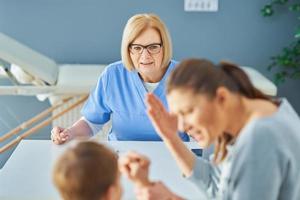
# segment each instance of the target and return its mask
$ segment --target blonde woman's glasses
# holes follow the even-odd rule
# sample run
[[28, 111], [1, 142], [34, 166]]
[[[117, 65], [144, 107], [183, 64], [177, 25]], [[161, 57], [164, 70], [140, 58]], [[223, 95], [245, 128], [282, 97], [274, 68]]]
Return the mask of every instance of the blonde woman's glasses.
[[152, 55], [152, 54], [156, 54], [160, 52], [162, 45], [161, 43], [151, 43], [153, 44], [146, 45], [132, 44], [129, 45], [129, 49], [132, 54], [142, 54], [142, 53], [145, 48], [148, 52], [148, 53]]

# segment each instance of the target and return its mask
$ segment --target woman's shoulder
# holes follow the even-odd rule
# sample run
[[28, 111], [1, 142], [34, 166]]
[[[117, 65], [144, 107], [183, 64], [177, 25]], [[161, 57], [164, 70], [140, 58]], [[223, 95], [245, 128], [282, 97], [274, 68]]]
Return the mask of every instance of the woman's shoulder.
[[286, 100], [283, 100], [277, 110], [272, 116], [255, 119], [250, 122], [243, 128], [237, 140], [238, 146], [245, 148], [245, 146], [256, 148], [261, 148], [268, 147], [270, 151], [272, 149], [278, 151], [279, 147], [286, 146], [290, 146], [289, 141], [292, 140], [300, 144], [300, 135], [297, 133], [300, 128], [300, 121], [298, 117], [294, 115], [291, 111], [291, 107]]
[[279, 105], [277, 109], [272, 115], [265, 117], [260, 118], [255, 121], [255, 129], [259, 132], [261, 131], [260, 130], [264, 132], [269, 132], [274, 134], [276, 133], [280, 134], [283, 132], [292, 132], [296, 131], [300, 129], [300, 119], [298, 115], [290, 104], [286, 99], [281, 99], [278, 101]]
[[282, 127], [280, 127], [280, 123], [278, 123], [278, 119], [276, 118], [269, 118], [267, 119], [255, 119], [247, 124], [240, 133], [238, 139], [238, 143], [243, 146], [243, 145], [251, 142], [252, 146], [257, 146], [259, 142], [260, 143], [265, 144], [269, 143], [270, 144], [275, 144], [279, 142], [281, 138], [280, 133], [282, 129]]
[[111, 79], [112, 78], [116, 78], [121, 76], [121, 77], [128, 73], [128, 71], [125, 67], [122, 61], [116, 61], [106, 66], [102, 73], [100, 78], [107, 78]]
[[122, 61], [118, 61], [114, 62], [108, 65], [105, 69], [106, 72], [107, 70], [107, 73], [113, 73], [113, 72], [126, 70], [126, 69]]
[[99, 76], [99, 81], [109, 82], [111, 83], [115, 82], [116, 84], [118, 83], [122, 80], [128, 80], [128, 79], [131, 75], [127, 69], [125, 67], [122, 61], [119, 61], [112, 63], [106, 66], [106, 67], [103, 71], [100, 77]]

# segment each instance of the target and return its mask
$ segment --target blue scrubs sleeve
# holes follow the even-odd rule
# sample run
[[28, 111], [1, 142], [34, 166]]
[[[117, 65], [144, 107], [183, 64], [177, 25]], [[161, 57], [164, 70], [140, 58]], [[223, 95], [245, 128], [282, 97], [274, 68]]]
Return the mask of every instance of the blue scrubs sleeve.
[[89, 97], [87, 101], [83, 107], [81, 111], [81, 114], [89, 121], [95, 124], [103, 124], [110, 120], [111, 109], [108, 105], [108, 95], [110, 95], [106, 92], [109, 91], [107, 87], [108, 87], [109, 75], [107, 70], [104, 70], [100, 77], [96, 86], [92, 92], [91, 92]]

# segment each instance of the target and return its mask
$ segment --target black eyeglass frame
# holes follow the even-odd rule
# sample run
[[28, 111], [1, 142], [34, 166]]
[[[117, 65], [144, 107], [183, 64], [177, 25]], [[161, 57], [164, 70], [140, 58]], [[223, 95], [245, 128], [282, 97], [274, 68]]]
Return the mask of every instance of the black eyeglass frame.
[[[151, 55], [160, 53], [161, 49], [163, 45], [162, 43], [153, 43], [148, 45], [144, 45], [136, 44], [132, 43], [134, 44], [130, 44], [129, 47], [129, 51], [134, 54], [142, 54], [142, 53], [144, 50], [145, 48], [150, 55], [151, 53]], [[152, 46], [154, 45], [159, 45], [160, 47], [158, 52], [153, 53], [148, 49], [151, 45]], [[139, 52], [133, 52], [132, 49], [133, 46], [138, 46], [142, 48], [143, 49]]]

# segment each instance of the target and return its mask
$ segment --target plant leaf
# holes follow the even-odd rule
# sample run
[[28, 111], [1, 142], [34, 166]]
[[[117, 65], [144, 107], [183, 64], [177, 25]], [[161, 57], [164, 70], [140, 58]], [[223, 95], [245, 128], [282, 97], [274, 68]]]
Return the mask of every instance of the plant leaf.
[[291, 78], [295, 79], [299, 79], [300, 77], [300, 71], [298, 71], [294, 72], [291, 76]]
[[294, 11], [299, 12], [300, 10], [300, 4], [298, 3], [299, 4], [294, 4], [289, 6], [289, 10], [292, 11]]
[[272, 9], [272, 5], [268, 4], [269, 5], [265, 5], [263, 9], [261, 9], [261, 14], [265, 17], [272, 16], [274, 12], [273, 7]]
[[298, 27], [296, 31], [295, 38], [300, 38], [300, 27]]

